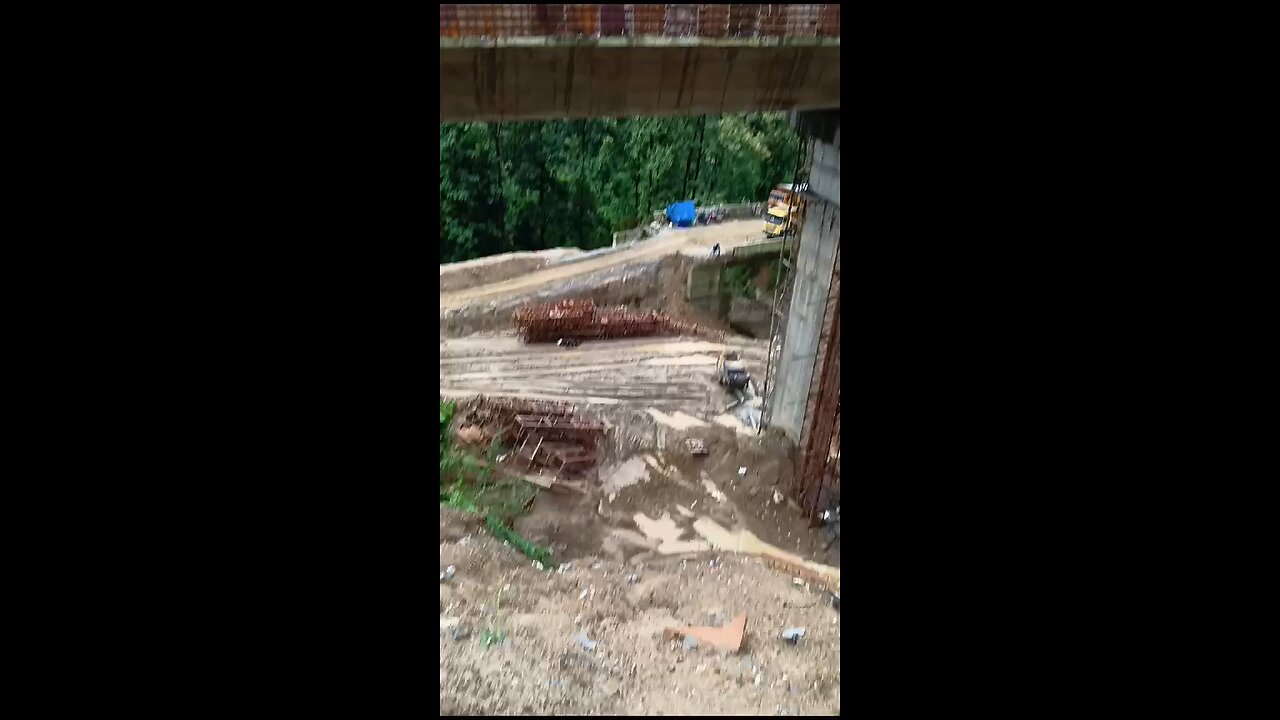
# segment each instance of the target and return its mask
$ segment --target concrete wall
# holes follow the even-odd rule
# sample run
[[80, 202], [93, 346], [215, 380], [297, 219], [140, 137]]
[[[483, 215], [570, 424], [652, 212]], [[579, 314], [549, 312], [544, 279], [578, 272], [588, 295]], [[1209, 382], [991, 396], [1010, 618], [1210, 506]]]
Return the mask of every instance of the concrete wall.
[[721, 299], [720, 295], [721, 277], [723, 265], [719, 263], [701, 263], [691, 268], [688, 275], [686, 298], [689, 302], [709, 312], [719, 314], [721, 309]]
[[752, 259], [761, 259], [768, 260], [777, 257], [785, 242], [783, 239], [761, 241], [735, 247], [730, 254], [733, 261]]
[[723, 210], [726, 215], [726, 219], [731, 220], [743, 219], [762, 216], [764, 211], [764, 203], [757, 202], [753, 203], [744, 203], [716, 206], [712, 206], [707, 209], [716, 210]]
[[744, 297], [735, 296], [731, 298], [727, 321], [731, 328], [745, 330], [755, 337], [760, 338], [767, 338], [771, 325], [771, 297], [765, 302]]
[[646, 236], [647, 225], [641, 227], [614, 233], [613, 236], [613, 244], [615, 246], [632, 242], [642, 239]]
[[806, 38], [770, 45], [747, 39], [732, 41], [685, 38], [653, 42], [592, 40], [496, 41], [441, 41], [441, 122], [562, 119], [567, 118], [684, 115], [837, 108], [840, 100], [840, 48], [838, 39]]

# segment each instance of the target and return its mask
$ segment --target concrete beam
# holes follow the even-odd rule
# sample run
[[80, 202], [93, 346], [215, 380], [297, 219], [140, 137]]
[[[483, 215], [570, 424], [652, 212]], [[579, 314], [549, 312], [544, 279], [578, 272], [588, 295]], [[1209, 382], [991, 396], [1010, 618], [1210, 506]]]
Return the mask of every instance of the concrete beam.
[[814, 111], [796, 112], [792, 114], [791, 122], [792, 126], [809, 137], [822, 142], [839, 145], [840, 114], [839, 110], [824, 110], [822, 111]]
[[651, 38], [609, 43], [599, 39], [585, 42], [520, 43], [515, 40], [441, 44], [441, 122], [449, 122], [710, 114], [840, 107], [839, 42], [735, 43], [703, 39]]
[[658, 48], [662, 49], [690, 47], [755, 48], [840, 48], [840, 38], [824, 37], [799, 37], [711, 38], [699, 36], [651, 36], [593, 37], [571, 38], [547, 36], [530, 37], [486, 38], [438, 38], [441, 50], [497, 48], [552, 48], [575, 47], [626, 48]]

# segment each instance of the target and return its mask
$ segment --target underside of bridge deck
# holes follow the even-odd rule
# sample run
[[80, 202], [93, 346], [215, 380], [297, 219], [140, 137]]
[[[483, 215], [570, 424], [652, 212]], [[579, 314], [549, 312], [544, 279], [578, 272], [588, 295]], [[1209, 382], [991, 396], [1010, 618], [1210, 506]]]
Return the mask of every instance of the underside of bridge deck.
[[441, 122], [530, 120], [593, 117], [655, 116], [839, 108], [840, 92], [839, 39], [814, 38], [765, 44], [754, 41], [731, 42], [694, 38], [660, 39], [582, 40], [441, 41]]

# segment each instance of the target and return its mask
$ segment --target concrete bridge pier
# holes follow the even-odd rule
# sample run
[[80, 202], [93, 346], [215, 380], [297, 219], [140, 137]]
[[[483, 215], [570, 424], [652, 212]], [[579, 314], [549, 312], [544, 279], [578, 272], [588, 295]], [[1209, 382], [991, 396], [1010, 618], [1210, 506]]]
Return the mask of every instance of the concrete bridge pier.
[[774, 344], [780, 344], [768, 389], [766, 422], [786, 434], [798, 446], [796, 482], [793, 495], [808, 514], [820, 512], [828, 494], [833, 491], [830, 478], [839, 476], [831, 466], [839, 460], [840, 359], [839, 316], [840, 278], [840, 111], [799, 112], [793, 117], [796, 127], [814, 139], [806, 212], [794, 258], [791, 296], [782, 327], [775, 332]]

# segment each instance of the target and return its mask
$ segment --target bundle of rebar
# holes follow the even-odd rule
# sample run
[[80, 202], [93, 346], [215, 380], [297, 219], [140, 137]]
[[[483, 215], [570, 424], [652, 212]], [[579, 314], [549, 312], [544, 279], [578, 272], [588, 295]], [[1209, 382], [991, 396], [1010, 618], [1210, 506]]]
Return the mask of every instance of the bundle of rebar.
[[715, 38], [840, 37], [840, 4], [798, 5], [774, 4], [626, 4], [440, 4], [439, 37], [446, 38], [567, 37], [576, 38], [615, 37], [710, 37]]
[[695, 324], [675, 320], [664, 313], [653, 311], [632, 311], [625, 307], [597, 308], [591, 300], [573, 299], [549, 303], [531, 304], [520, 307], [513, 315], [513, 321], [525, 343], [554, 342], [561, 339], [602, 339], [660, 335], [704, 334], [704, 330]]
[[510, 461], [528, 472], [535, 466], [559, 474], [574, 474], [583, 472], [595, 465], [605, 426], [602, 422], [577, 416], [577, 406], [569, 404], [510, 399], [492, 399], [480, 397], [463, 411], [467, 421], [486, 428], [487, 432], [514, 450]]

